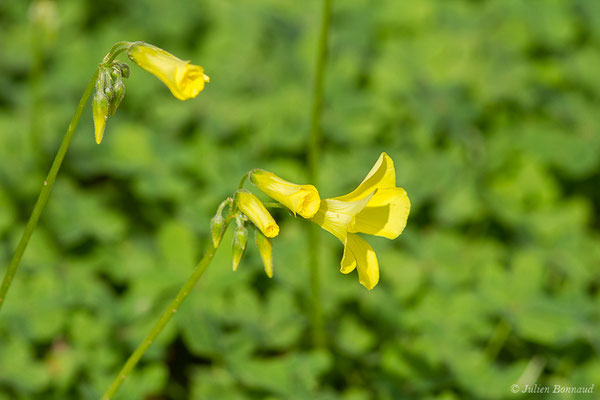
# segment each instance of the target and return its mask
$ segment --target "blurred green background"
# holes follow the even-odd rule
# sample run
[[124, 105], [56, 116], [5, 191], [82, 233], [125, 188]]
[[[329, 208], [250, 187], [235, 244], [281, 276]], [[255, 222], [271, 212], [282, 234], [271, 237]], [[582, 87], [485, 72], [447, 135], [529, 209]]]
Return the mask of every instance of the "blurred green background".
[[[274, 241], [275, 277], [266, 278], [256, 249], [251, 245], [237, 273], [232, 273], [230, 245], [224, 245], [195, 290], [119, 392], [118, 399], [441, 399], [600, 398], [600, 51], [600, 1], [436, 1], [334, 1], [325, 89], [322, 158], [319, 189], [324, 198], [347, 193], [360, 182], [383, 150], [395, 160], [398, 184], [408, 191], [413, 207], [405, 233], [395, 241], [369, 237], [380, 261], [381, 282], [372, 292], [359, 285], [356, 275], [339, 274], [342, 245], [326, 231], [320, 232], [323, 303], [330, 346], [316, 351], [309, 342], [307, 247], [304, 222], [276, 212], [282, 234]], [[209, 242], [208, 224], [219, 202], [234, 191], [243, 173], [259, 166], [297, 183], [306, 183], [306, 143], [321, 5], [319, 1], [193, 1], [131, 0], [37, 2], [2, 0], [0, 4], [0, 269], [3, 275], [79, 97], [99, 61], [117, 40], [144, 40], [203, 66], [212, 81], [198, 98], [185, 102], [176, 101], [162, 83], [133, 64], [124, 102], [108, 123], [103, 144], [95, 145], [89, 105], [0, 317], [0, 399], [97, 399], [182, 284]], [[596, 386], [593, 395], [514, 395], [509, 388], [513, 384]]]

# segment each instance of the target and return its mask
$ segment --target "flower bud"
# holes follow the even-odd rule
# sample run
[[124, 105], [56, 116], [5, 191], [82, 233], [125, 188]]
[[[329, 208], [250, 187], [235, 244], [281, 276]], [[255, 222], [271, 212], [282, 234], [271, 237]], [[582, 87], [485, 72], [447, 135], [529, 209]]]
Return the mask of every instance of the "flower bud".
[[211, 220], [211, 230], [213, 245], [216, 249], [217, 248], [222, 238], [224, 232], [225, 222], [224, 218], [220, 215], [215, 215]]
[[112, 79], [116, 81], [117, 80], [121, 79], [122, 76], [120, 67], [115, 63], [114, 62], [110, 71], [110, 75]]
[[102, 140], [109, 112], [109, 101], [106, 95], [101, 91], [97, 91], [93, 98], [92, 107], [93, 116], [95, 131], [95, 139], [97, 144], [100, 144]]
[[110, 84], [106, 86], [103, 91], [109, 101], [112, 101], [115, 95], [115, 92], [111, 84]]
[[312, 218], [319, 209], [321, 200], [317, 189], [312, 185], [299, 185], [287, 181], [270, 172], [258, 169], [256, 169], [250, 172], [250, 181], [262, 191], [266, 194], [285, 206], [292, 211], [294, 215], [299, 214], [305, 218]]
[[234, 198], [235, 204], [239, 210], [251, 220], [258, 229], [267, 237], [271, 238], [277, 236], [279, 233], [279, 227], [271, 215], [259, 199], [249, 191], [241, 189], [235, 193]]
[[128, 49], [128, 54], [129, 58], [141, 67], [154, 75], [164, 83], [170, 90], [174, 96], [180, 100], [185, 100], [196, 97], [200, 91], [204, 89], [205, 83], [210, 81], [208, 76], [204, 74], [204, 70], [202, 67], [190, 64], [190, 62], [182, 60], [160, 48], [141, 42], [137, 42]]
[[233, 246], [233, 270], [236, 271], [238, 266], [245, 251], [247, 242], [248, 232], [246, 227], [242, 224], [238, 224], [238, 225], [234, 231]]
[[256, 230], [255, 241], [261, 257], [266, 273], [269, 278], [273, 278], [273, 270], [272, 247], [272, 239], [265, 236], [258, 230]]
[[114, 97], [110, 103], [110, 113], [111, 117], [116, 111], [118, 107], [123, 99], [125, 95], [125, 86], [121, 79], [118, 79], [113, 86]]
[[127, 63], [119, 63], [119, 69], [120, 67], [122, 77], [127, 78], [129, 78], [130, 74], [130, 69]]

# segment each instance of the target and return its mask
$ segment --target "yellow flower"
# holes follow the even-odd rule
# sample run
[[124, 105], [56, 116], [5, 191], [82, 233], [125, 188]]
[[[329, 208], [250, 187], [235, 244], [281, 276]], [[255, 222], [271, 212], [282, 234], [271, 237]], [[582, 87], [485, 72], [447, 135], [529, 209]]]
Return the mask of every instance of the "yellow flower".
[[255, 238], [256, 244], [260, 254], [265, 270], [265, 272], [269, 278], [273, 278], [273, 258], [272, 254], [273, 250], [272, 239], [266, 237], [257, 229]]
[[382, 153], [376, 163], [362, 183], [353, 191], [346, 195], [334, 198], [322, 200], [319, 210], [311, 220], [338, 238], [345, 245], [341, 265], [341, 272], [346, 274], [358, 268], [359, 283], [371, 290], [379, 281], [379, 271], [377, 257], [371, 246], [355, 233], [365, 233], [393, 239], [400, 235], [405, 227], [410, 209], [410, 202], [404, 189], [395, 186], [395, 172], [392, 160], [386, 153]]
[[198, 93], [204, 89], [205, 82], [209, 82], [210, 78], [204, 74], [204, 69], [199, 66], [193, 65], [188, 61], [184, 61], [169, 53], [161, 49], [151, 45], [143, 43], [137, 43], [128, 48], [128, 54], [129, 58], [141, 67], [154, 75], [166, 84], [174, 96], [180, 100], [185, 100], [196, 97]]
[[238, 209], [249, 218], [260, 231], [268, 238], [276, 237], [279, 233], [279, 227], [271, 215], [257, 197], [250, 192], [242, 189], [236, 192], [234, 196], [234, 201]]
[[292, 211], [294, 215], [299, 214], [305, 218], [312, 218], [318, 210], [321, 202], [317, 189], [312, 185], [298, 185], [287, 181], [270, 172], [259, 169], [256, 169], [250, 172], [250, 181], [266, 194], [285, 206]]

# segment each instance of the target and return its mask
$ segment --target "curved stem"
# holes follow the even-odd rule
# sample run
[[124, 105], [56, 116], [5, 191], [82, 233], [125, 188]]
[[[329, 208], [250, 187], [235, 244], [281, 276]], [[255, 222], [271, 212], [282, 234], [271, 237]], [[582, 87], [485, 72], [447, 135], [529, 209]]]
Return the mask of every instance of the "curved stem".
[[249, 173], [244, 174], [240, 181], [238, 188], [238, 189], [242, 189], [251, 172], [247, 172]]
[[[152, 329], [141, 343], [128, 359], [107, 390], [100, 400], [108, 400], [112, 398], [126, 378], [132, 371], [143, 355], [170, 320], [190, 293], [209, 265], [218, 247], [211, 244], [201, 260], [180, 290], [175, 298], [161, 316]], [[226, 231], [232, 218], [229, 214], [225, 221], [224, 232]]]
[[20, 264], [23, 255], [49, 197], [52, 188], [75, 131], [77, 127], [88, 100], [94, 88], [98, 73], [97, 69], [84, 92], [59, 148], [48, 174], [44, 182], [38, 198], [13, 257], [5, 274], [0, 289], [0, 310], [4, 302], [9, 288]]
[[226, 206], [231, 206], [233, 199], [230, 197], [229, 197], [226, 199], [219, 205], [216, 215], [222, 216], [223, 211]]
[[[323, 89], [326, 63], [327, 59], [327, 41], [331, 17], [332, 0], [323, 0], [320, 32], [313, 92], [313, 101], [311, 113], [311, 129], [309, 138], [308, 155], [309, 179], [314, 186], [318, 185], [318, 172], [319, 150], [322, 141], [321, 122], [323, 99]], [[323, 346], [325, 342], [324, 322], [320, 299], [319, 254], [318, 226], [310, 224], [307, 229], [309, 252], [310, 285], [311, 289], [311, 319], [313, 343], [317, 346]]]
[[133, 42], [126, 41], [122, 41], [114, 44], [113, 46], [101, 62], [105, 65], [111, 62], [122, 52], [126, 50], [132, 45], [133, 45]]

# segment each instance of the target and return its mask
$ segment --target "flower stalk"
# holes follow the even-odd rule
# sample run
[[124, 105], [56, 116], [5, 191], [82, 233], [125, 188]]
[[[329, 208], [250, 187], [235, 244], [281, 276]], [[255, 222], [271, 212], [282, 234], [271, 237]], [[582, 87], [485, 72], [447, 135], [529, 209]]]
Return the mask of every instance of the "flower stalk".
[[[144, 354], [174, 315], [191, 292], [210, 264], [218, 247], [218, 243], [215, 245], [212, 241], [210, 246], [188, 279], [163, 313], [152, 329], [128, 359], [115, 377], [113, 381], [100, 400], [111, 400], [124, 381], [130, 374]], [[224, 231], [226, 231], [232, 219], [231, 211], [225, 219]]]
[[[319, 148], [322, 141], [321, 123], [323, 99], [323, 89], [326, 63], [327, 59], [328, 35], [330, 25], [332, 0], [323, 0], [322, 7], [321, 24], [317, 55], [313, 92], [313, 100], [311, 114], [310, 132], [308, 146], [308, 158], [309, 180], [313, 185], [318, 186], [318, 172]], [[310, 315], [312, 330], [312, 339], [315, 346], [320, 347], [325, 345], [325, 335], [323, 315], [320, 301], [321, 293], [319, 271], [319, 255], [320, 247], [318, 237], [318, 228], [312, 225], [307, 227], [307, 233], [309, 252], [309, 264], [311, 295], [311, 311]]]
[[66, 132], [46, 178], [43, 183], [40, 193], [16, 250], [6, 271], [0, 289], [0, 310], [4, 303], [9, 289], [20, 264], [21, 260], [47, 202], [56, 178], [61, 166], [75, 131], [78, 125], [83, 112], [95, 86], [98, 75], [98, 70], [96, 70], [83, 93], [76, 110]]

